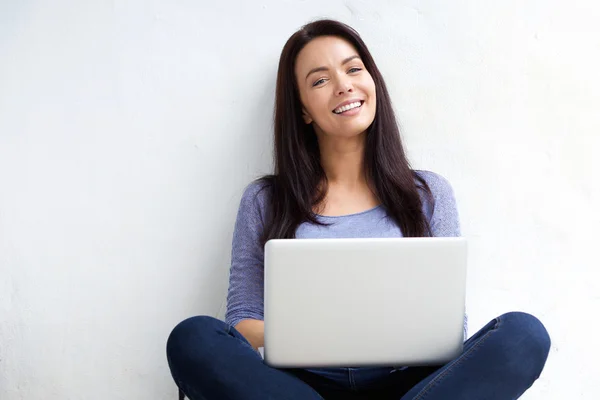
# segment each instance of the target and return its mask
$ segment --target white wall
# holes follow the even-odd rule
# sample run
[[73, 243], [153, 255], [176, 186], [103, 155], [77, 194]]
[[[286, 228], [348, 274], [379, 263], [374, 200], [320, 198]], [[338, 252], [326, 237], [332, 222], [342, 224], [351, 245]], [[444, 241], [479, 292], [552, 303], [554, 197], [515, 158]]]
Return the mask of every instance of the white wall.
[[453, 182], [471, 251], [468, 299], [472, 333], [491, 318], [508, 310], [529, 310], [545, 322], [554, 341], [545, 373], [523, 399], [599, 399], [600, 384], [597, 379], [599, 288], [596, 276], [600, 194], [598, 150], [600, 146], [600, 37], [598, 25], [600, 5], [593, 0], [333, 1], [226, 1], [220, 2], [144, 0], [67, 1], [0, 1], [0, 15], [0, 396], [3, 400], [134, 399], [173, 399], [176, 393], [165, 362], [164, 345], [171, 328], [181, 319], [196, 314], [223, 315], [232, 228], [241, 191], [252, 178], [269, 170], [272, 108], [276, 65], [283, 44], [298, 27], [316, 17], [329, 16], [351, 24], [363, 35], [390, 87], [414, 166], [439, 172]]

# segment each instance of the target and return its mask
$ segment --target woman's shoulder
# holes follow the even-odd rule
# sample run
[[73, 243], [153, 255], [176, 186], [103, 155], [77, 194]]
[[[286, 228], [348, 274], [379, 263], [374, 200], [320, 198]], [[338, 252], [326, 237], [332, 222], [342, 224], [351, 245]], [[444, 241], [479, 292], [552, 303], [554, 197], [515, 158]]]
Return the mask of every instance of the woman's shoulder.
[[[430, 171], [420, 170], [415, 170], [415, 179], [421, 195], [423, 211], [427, 217], [431, 218], [435, 209], [441, 211], [447, 207], [452, 208], [455, 201], [453, 188], [448, 180], [441, 175]], [[423, 187], [423, 181], [427, 186], [429, 192]]]
[[428, 220], [434, 236], [460, 236], [460, 226], [454, 193], [453, 189], [448, 180], [444, 177], [436, 173], [429, 171], [415, 171], [417, 177], [425, 182], [431, 191], [431, 196], [422, 191], [423, 207], [423, 211]]
[[268, 201], [273, 183], [270, 177], [266, 176], [255, 180], [247, 184], [243, 192], [240, 204], [240, 208], [248, 210], [254, 210], [262, 213]]
[[252, 199], [253, 201], [259, 198], [263, 198], [271, 185], [269, 180], [266, 178], [259, 178], [249, 183], [245, 188], [243, 193], [242, 198]]
[[448, 194], [452, 195], [453, 191], [452, 187], [450, 183], [446, 178], [439, 174], [431, 171], [423, 170], [414, 170], [417, 177], [421, 179], [426, 183], [435, 199], [441, 195]]

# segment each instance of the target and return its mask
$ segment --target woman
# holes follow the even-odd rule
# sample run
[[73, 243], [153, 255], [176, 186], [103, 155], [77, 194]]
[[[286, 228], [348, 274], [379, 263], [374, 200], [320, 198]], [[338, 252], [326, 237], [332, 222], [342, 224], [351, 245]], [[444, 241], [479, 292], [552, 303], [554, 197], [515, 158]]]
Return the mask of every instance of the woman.
[[379, 368], [276, 369], [265, 365], [257, 349], [263, 346], [263, 245], [270, 238], [460, 236], [457, 211], [452, 190], [447, 181], [435, 173], [412, 170], [405, 156], [390, 99], [382, 77], [363, 41], [353, 29], [336, 21], [322, 20], [307, 24], [290, 38], [282, 51], [277, 78], [274, 133], [275, 172], [247, 186], [242, 198], [234, 231], [228, 304], [225, 323], [205, 315], [182, 321], [172, 332], [167, 343], [167, 356], [174, 380], [190, 399], [372, 399], [517, 399], [539, 377], [547, 358], [551, 341], [539, 319], [524, 313], [509, 313], [496, 318], [465, 342], [464, 351], [457, 359], [439, 367]]

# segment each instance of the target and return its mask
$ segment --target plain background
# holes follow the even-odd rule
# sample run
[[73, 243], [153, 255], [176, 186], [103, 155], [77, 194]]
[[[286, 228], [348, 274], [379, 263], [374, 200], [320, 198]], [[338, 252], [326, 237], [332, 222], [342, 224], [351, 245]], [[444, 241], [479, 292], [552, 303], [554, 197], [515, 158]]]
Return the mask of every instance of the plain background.
[[210, 1], [122, 0], [70, 1], [0, 0], [0, 396], [3, 400], [134, 399], [174, 400], [177, 392], [168, 372], [164, 348], [167, 335], [178, 321], [198, 313], [223, 317], [233, 223], [243, 188], [254, 178], [270, 170], [274, 83], [279, 54], [287, 38], [301, 25], [319, 17], [332, 17], [350, 24], [361, 33], [386, 79], [414, 168], [437, 171], [454, 185], [465, 236], [470, 240], [468, 303], [471, 335], [492, 317], [510, 310], [528, 311], [542, 319], [554, 340], [545, 372], [523, 399], [600, 399], [597, 363], [600, 298], [597, 276], [600, 185], [600, 77], [600, 4], [591, 0], [486, 0]]

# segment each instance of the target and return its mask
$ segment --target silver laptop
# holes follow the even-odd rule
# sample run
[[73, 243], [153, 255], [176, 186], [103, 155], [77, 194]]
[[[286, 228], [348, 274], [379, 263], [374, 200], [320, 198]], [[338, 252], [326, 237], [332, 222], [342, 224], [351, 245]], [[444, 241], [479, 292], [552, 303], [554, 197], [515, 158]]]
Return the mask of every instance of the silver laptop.
[[281, 239], [268, 241], [265, 246], [264, 318], [265, 328], [264, 362], [275, 367], [341, 367], [439, 365], [457, 357], [463, 349], [463, 321], [465, 310], [467, 247], [465, 238], [375, 238], [369, 239]]

